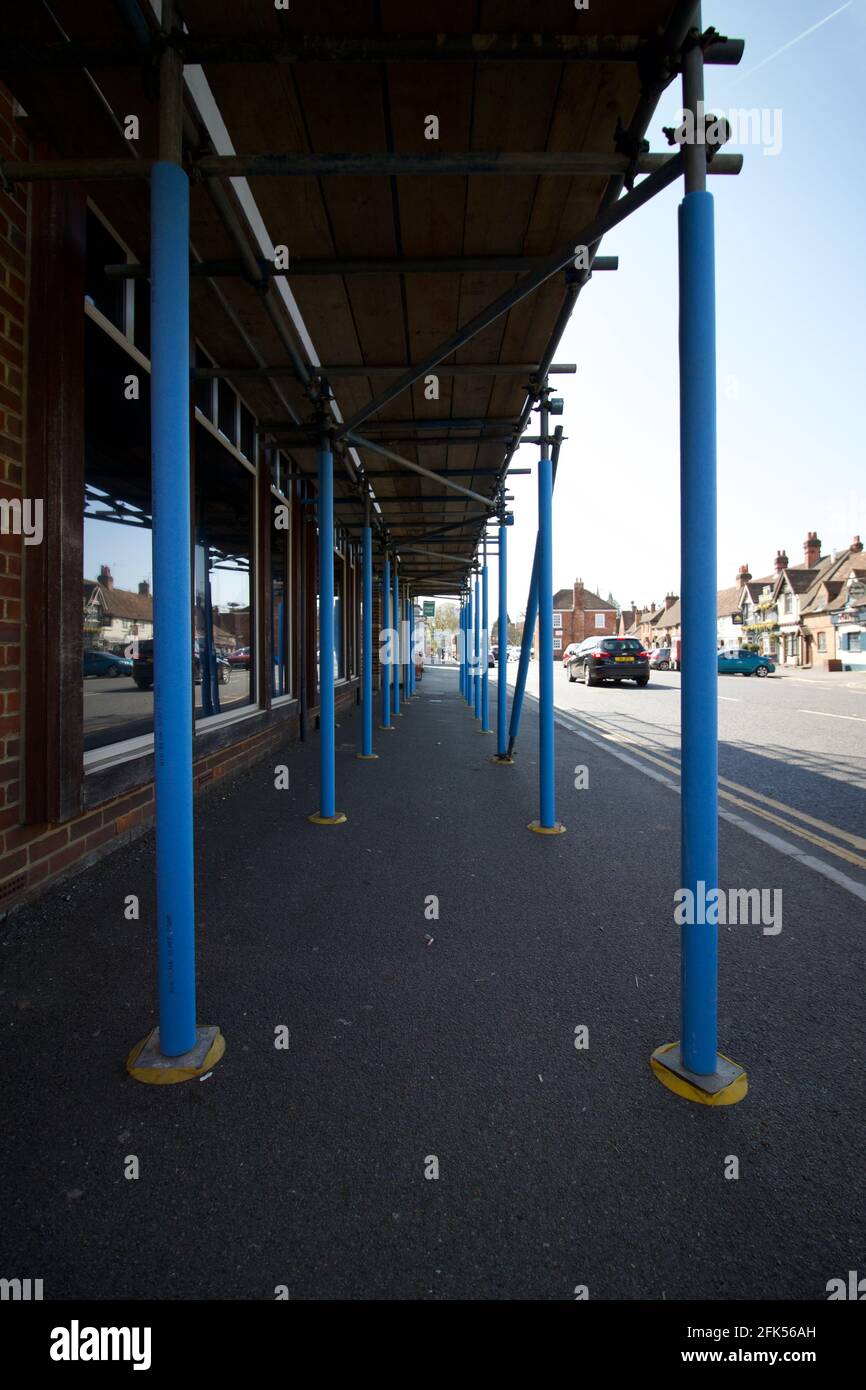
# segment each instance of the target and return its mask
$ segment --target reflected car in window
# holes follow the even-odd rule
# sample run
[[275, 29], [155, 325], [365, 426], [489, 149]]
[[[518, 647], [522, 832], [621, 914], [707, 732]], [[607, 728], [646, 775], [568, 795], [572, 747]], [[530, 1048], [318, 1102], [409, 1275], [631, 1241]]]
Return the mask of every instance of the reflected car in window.
[[133, 672], [133, 663], [129, 658], [106, 651], [87, 649], [83, 655], [83, 674], [84, 678], [100, 676], [109, 677], [131, 676]]

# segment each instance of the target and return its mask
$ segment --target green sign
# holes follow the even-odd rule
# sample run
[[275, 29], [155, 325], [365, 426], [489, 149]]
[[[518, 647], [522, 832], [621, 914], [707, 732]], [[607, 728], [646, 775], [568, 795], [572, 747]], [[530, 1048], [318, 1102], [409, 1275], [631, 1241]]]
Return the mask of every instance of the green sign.
[[435, 613], [436, 607], [435, 600], [425, 600], [423, 604], [423, 616], [426, 618], [431, 618], [435, 617]]

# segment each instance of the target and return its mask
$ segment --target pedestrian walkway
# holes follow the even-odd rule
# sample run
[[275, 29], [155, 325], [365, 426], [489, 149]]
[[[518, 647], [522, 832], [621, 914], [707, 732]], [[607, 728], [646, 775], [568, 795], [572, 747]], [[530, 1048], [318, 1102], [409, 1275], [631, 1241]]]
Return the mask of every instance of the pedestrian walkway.
[[[428, 669], [392, 734], [377, 734], [377, 762], [359, 762], [360, 711], [339, 720], [336, 746], [338, 803], [348, 823], [325, 830], [306, 821], [318, 798], [317, 738], [283, 749], [291, 787], [277, 791], [271, 764], [256, 764], [201, 798], [196, 809], [200, 1016], [222, 1027], [227, 1053], [209, 1078], [173, 1087], [139, 1086], [125, 1074], [124, 1057], [155, 1017], [153, 839], [149, 834], [10, 917], [1, 927], [4, 1114], [16, 1117], [0, 1139], [6, 1193], [0, 1274], [43, 1278], [45, 1298], [269, 1298], [284, 1284], [292, 1298], [572, 1298], [585, 1285], [591, 1298], [824, 1298], [827, 1280], [845, 1276], [864, 1250], [861, 1106], [864, 1033], [859, 959], [863, 936], [846, 895], [722, 822], [722, 885], [782, 887], [785, 927], [775, 938], [750, 925], [721, 929], [719, 1049], [747, 1066], [751, 1091], [742, 1103], [719, 1111], [685, 1103], [653, 1079], [648, 1054], [677, 1035], [679, 948], [672, 907], [678, 869], [679, 797], [575, 734], [557, 729], [557, 811], [568, 833], [546, 838], [525, 830], [537, 811], [537, 713], [527, 703], [514, 767], [492, 765], [495, 739], [480, 734], [449, 670]], [[127, 895], [140, 896], [140, 921], [124, 919]], [[574, 1047], [579, 1027], [588, 1028], [589, 1048]]]

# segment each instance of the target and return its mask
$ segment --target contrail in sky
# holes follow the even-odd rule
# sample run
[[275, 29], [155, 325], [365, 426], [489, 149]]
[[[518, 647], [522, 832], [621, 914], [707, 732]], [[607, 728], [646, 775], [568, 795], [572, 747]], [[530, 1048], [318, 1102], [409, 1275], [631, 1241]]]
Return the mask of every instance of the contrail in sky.
[[755, 66], [739, 76], [732, 85], [737, 85], [741, 82], [810, 35], [841, 13], [851, 7], [853, 0], [846, 0], [846, 3], [841, 6], [793, 39], [785, 44]]

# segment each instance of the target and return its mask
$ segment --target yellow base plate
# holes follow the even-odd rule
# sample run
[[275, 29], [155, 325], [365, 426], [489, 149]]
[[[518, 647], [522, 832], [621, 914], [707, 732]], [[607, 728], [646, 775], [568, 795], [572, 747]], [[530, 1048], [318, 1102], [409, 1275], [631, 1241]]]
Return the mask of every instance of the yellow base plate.
[[356, 758], [360, 760], [377, 760], [379, 755], [373, 754], [368, 755], [361, 753], [357, 753]]
[[218, 1030], [201, 1066], [196, 1068], [187, 1067], [176, 1068], [136, 1067], [135, 1062], [150, 1039], [149, 1035], [136, 1044], [127, 1058], [126, 1067], [130, 1076], [143, 1083], [156, 1085], [175, 1084], [193, 1079], [207, 1073], [219, 1062], [225, 1051], [225, 1039]]
[[318, 812], [309, 815], [308, 820], [313, 824], [330, 826], [344, 824], [347, 820], [347, 815], [343, 812], [338, 812], [332, 817], [324, 817]]
[[506, 756], [501, 758], [499, 755], [495, 755], [490, 758], [491, 762], [498, 765], [509, 765], [507, 766], [515, 765], [515, 760]]
[[[658, 1048], [650, 1059], [650, 1066], [655, 1076], [665, 1087], [681, 1097], [693, 1102], [709, 1106], [725, 1106], [735, 1104], [744, 1098], [748, 1091], [748, 1080], [746, 1072], [741, 1072], [731, 1083], [720, 1090], [713, 1093], [705, 1092], [658, 1061], [657, 1057], [675, 1048], [678, 1043], [672, 1043]], [[720, 1054], [726, 1061], [731, 1062], [724, 1054]]]
[[543, 827], [537, 819], [528, 824], [527, 828], [535, 833], [546, 835], [560, 835], [566, 833], [566, 828], [563, 824], [559, 823], [552, 827]]

